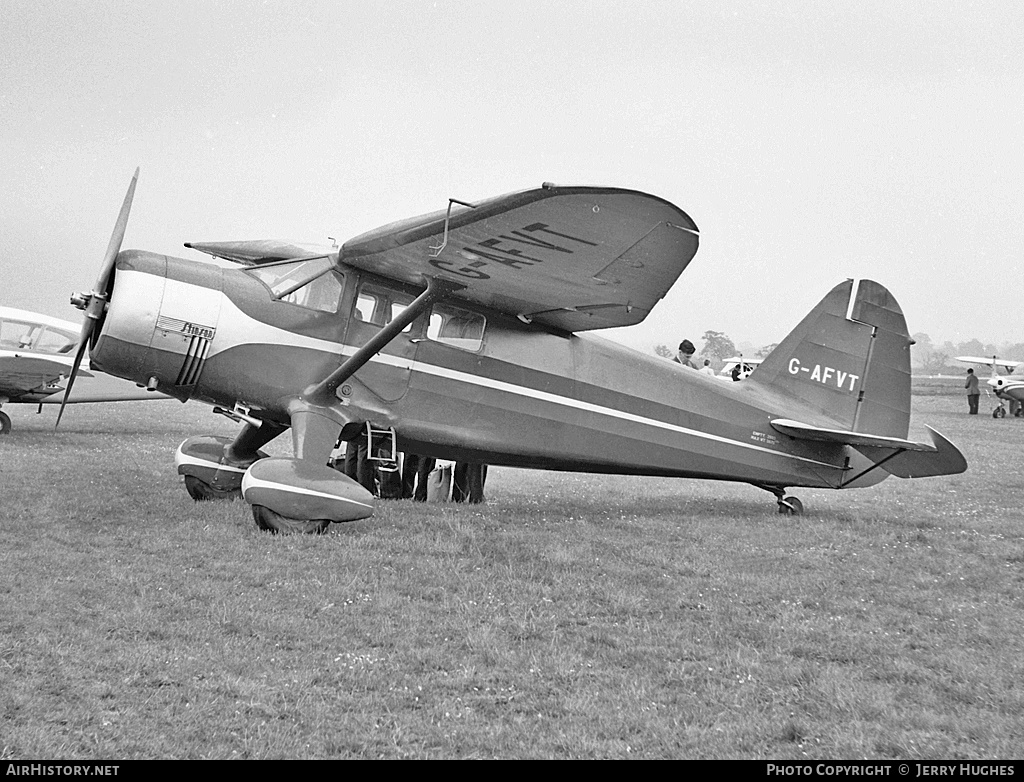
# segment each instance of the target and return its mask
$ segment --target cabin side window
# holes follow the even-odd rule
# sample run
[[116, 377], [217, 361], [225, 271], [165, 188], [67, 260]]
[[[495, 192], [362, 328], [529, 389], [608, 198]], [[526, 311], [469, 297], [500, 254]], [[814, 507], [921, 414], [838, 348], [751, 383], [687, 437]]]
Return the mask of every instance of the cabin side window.
[[427, 337], [434, 341], [469, 351], [477, 351], [482, 347], [486, 321], [483, 315], [456, 307], [442, 304], [433, 307], [428, 326]]
[[304, 261], [277, 263], [254, 267], [247, 271], [262, 282], [270, 289], [274, 299], [317, 311], [337, 313], [344, 287], [344, 276], [334, 269], [332, 258], [324, 257]]
[[[382, 327], [400, 315], [413, 302], [413, 297], [406, 293], [377, 284], [365, 284], [360, 288], [356, 301], [354, 319]], [[412, 330], [412, 323], [403, 328], [403, 334]]]

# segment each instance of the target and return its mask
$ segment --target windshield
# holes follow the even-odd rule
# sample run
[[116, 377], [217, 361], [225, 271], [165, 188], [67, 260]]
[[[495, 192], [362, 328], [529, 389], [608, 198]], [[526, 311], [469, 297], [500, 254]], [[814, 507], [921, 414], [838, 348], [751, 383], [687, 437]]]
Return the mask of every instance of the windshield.
[[343, 276], [334, 270], [334, 263], [328, 256], [309, 260], [280, 263], [255, 267], [246, 271], [262, 281], [271, 291], [274, 299], [310, 309], [328, 312], [337, 312], [343, 289]]

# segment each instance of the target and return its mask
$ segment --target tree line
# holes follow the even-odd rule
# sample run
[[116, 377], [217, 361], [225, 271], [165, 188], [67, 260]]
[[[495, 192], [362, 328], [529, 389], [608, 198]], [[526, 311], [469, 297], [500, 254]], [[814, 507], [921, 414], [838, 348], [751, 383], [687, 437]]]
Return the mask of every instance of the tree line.
[[926, 374], [957, 374], [965, 372], [965, 365], [955, 360], [957, 356], [991, 357], [996, 356], [1001, 359], [1016, 361], [1024, 361], [1024, 343], [983, 343], [976, 338], [961, 342], [946, 341], [940, 344], [934, 344], [928, 334], [920, 332], [912, 336], [915, 342], [911, 349], [911, 358], [912, 368]]

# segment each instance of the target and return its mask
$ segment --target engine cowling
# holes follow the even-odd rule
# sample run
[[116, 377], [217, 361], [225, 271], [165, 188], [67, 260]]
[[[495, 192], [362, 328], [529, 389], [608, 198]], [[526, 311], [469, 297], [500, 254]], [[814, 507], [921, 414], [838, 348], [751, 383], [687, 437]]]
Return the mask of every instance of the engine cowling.
[[110, 298], [90, 351], [91, 364], [107, 373], [131, 380], [183, 400], [191, 396], [197, 385], [216, 334], [222, 297], [220, 267], [137, 250], [127, 250], [118, 254]]

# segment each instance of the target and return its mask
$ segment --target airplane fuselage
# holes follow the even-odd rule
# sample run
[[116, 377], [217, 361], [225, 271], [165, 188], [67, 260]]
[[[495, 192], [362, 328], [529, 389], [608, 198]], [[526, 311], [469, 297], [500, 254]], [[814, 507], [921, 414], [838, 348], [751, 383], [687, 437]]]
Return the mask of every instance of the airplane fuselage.
[[[337, 389], [329, 410], [339, 427], [371, 421], [377, 426], [395, 426], [401, 450], [440, 457], [544, 469], [724, 479], [765, 485], [839, 487], [842, 478], [870, 464], [855, 450], [839, 444], [792, 439], [772, 429], [771, 419], [793, 417], [817, 424], [793, 398], [745, 383], [726, 383], [661, 358], [645, 355], [592, 335], [564, 333], [524, 323], [508, 315], [460, 304], [466, 321], [478, 324], [472, 335], [449, 339], [438, 333], [431, 313], [425, 313]], [[123, 251], [118, 259], [114, 295], [92, 355], [95, 366], [182, 399], [195, 399], [287, 426], [290, 402], [324, 379], [381, 328], [382, 323], [350, 316], [374, 298], [408, 302], [417, 293], [365, 272], [341, 266], [336, 307], [316, 309], [272, 297], [271, 289], [250, 269], [226, 268], [139, 251]], [[886, 476], [876, 470], [849, 485], [871, 485]]]
[[1013, 375], [1007, 375], [1003, 376], [995, 376], [989, 379], [987, 383], [992, 389], [998, 398], [1009, 401], [1024, 402], [1024, 377]]

